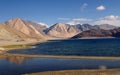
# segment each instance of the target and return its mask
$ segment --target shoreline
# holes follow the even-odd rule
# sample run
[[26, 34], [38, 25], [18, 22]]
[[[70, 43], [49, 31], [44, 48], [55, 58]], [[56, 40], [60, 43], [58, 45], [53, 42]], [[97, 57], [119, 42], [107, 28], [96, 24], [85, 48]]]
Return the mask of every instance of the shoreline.
[[22, 74], [25, 75], [119, 75], [120, 73], [120, 69], [95, 69], [89, 70], [85, 69], [83, 70], [64, 70], [56, 71], [52, 71], [38, 72], [34, 73]]
[[113, 39], [117, 37], [80, 37], [82, 38], [77, 38], [80, 39]]
[[0, 55], [11, 56], [18, 56], [23, 57], [36, 58], [49, 58], [62, 59], [80, 59], [93, 60], [120, 60], [120, 57], [109, 57], [95, 56], [68, 56], [60, 55], [62, 56], [58, 55], [36, 55], [22, 54], [13, 54], [9, 53], [5, 53]]
[[[12, 41], [10, 42], [10, 41], [7, 42], [7, 41], [2, 41], [3, 43], [2, 44], [0, 43], [0, 54], [1, 54], [1, 51], [15, 50], [14, 49], [26, 49], [24, 48], [25, 46], [30, 46], [25, 48], [31, 48], [32, 47], [33, 48], [36, 46], [33, 47], [32, 45], [35, 45], [35, 44], [40, 44], [40, 43], [48, 42], [52, 40], [56, 40], [56, 39], [43, 40], [43, 41], [29, 41], [29, 42], [28, 41], [24, 41], [24, 42], [12, 42]], [[88, 37], [87, 38], [85, 37], [85, 38], [78, 38], [78, 39], [85, 40], [85, 39], [91, 39], [92, 40], [92, 39], [107, 39], [107, 38], [109, 39], [109, 38], [114, 38], [114, 37], [93, 37], [91, 38], [91, 37]], [[57, 39], [59, 41], [59, 40], [65, 40], [70, 38], [66, 38], [66, 39]], [[13, 46], [18, 46], [18, 48]], [[11, 47], [10, 47], [11, 46]], [[19, 47], [20, 46], [20, 47]], [[31, 46], [31, 47], [30, 47]], [[8, 47], [8, 48], [7, 48]]]
[[[119, 57], [109, 56], [111, 57], [107, 56], [73, 56], [59, 55], [39, 55], [25, 54], [16, 54], [8, 53], [8, 51], [18, 49], [24, 49], [31, 48], [35, 48], [37, 47], [32, 45], [43, 43], [45, 42], [49, 42], [49, 40], [45, 41], [36, 41], [32, 42], [34, 41], [27, 43], [29, 42], [23, 42], [25, 43], [20, 42], [20, 43], [15, 45], [15, 43], [12, 45], [13, 44], [9, 45], [0, 46], [0, 55], [15, 56], [20, 56], [29, 57], [33, 58], [31, 57], [36, 58], [58, 58], [61, 59], [59, 58], [64, 59], [83, 59], [98, 60], [120, 60], [120, 55]], [[94, 39], [96, 39], [95, 37]]]
[[33, 45], [43, 43], [47, 41], [33, 41], [31, 42], [15, 42], [11, 44], [7, 44], [3, 45], [0, 44], [0, 54], [5, 53], [7, 53], [7, 51], [18, 49], [22, 49], [31, 48], [36, 48], [36, 46], [31, 46]]
[[[24, 49], [31, 48], [35, 48], [37, 47], [32, 45], [43, 43], [45, 42], [49, 42], [49, 40], [45, 41], [36, 41], [32, 42], [34, 41], [27, 43], [29, 42], [23, 42], [25, 43], [21, 42], [19, 44], [13, 43], [15, 44], [8, 45], [0, 46], [0, 53], [1, 55], [14, 56], [21, 56], [28, 57], [43, 58], [57, 58], [61, 59], [59, 58], [64, 59], [90, 59], [93, 60], [91, 59], [96, 60], [120, 60], [120, 55], [119, 57], [109, 56], [111, 57], [107, 56], [73, 56], [59, 55], [36, 55], [32, 54], [34, 55], [30, 54], [16, 54], [8, 53], [8, 51], [18, 49]], [[96, 39], [98, 38], [93, 38]]]

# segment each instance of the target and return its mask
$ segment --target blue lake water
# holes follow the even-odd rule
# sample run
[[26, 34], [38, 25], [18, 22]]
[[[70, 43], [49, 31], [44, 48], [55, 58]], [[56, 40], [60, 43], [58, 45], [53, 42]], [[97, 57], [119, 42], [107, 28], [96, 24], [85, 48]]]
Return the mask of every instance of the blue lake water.
[[76, 59], [63, 59], [47, 58], [29, 58], [16, 56], [6, 57], [3, 56], [2, 58], [0, 55], [0, 75], [19, 75], [27, 73], [38, 72], [49, 71], [64, 70], [70, 70], [85, 69], [97, 69], [101, 66], [104, 66], [108, 68], [120, 68], [120, 61], [114, 60], [92, 60]]
[[33, 49], [17, 50], [9, 51], [9, 53], [13, 53], [26, 54], [35, 54], [40, 55], [38, 54], [47, 55], [68, 55], [83, 56], [120, 56], [120, 39], [118, 38], [111, 38], [107, 39], [79, 39], [63, 40], [55, 40], [44, 43], [39, 44], [35, 45], [38, 47]]
[[[78, 59], [64, 59], [46, 58], [30, 58], [15, 56], [7, 57], [9, 56], [0, 56], [0, 75], [20, 75], [25, 73], [40, 72], [47, 71], [64, 70], [68, 70], [85, 69], [97, 69], [101, 66], [105, 66], [108, 68], [120, 68], [120, 60], [96, 60]], [[110, 38], [112, 39], [80, 39], [62, 40], [55, 40], [39, 44], [36, 44], [37, 47], [32, 49], [16, 50], [9, 51], [9, 53], [29, 54], [40, 55], [64, 55], [81, 56], [116, 56], [116, 57], [120, 56], [120, 39]]]

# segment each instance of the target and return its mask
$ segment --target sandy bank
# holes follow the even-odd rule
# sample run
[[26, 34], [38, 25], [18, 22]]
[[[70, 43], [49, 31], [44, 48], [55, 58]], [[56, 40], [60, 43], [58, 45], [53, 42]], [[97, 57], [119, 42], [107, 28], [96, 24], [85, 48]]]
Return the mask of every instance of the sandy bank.
[[41, 72], [37, 73], [23, 74], [26, 75], [120, 75], [120, 69], [100, 69], [96, 70], [67, 70], [59, 71], [55, 71]]
[[91, 56], [64, 56], [50, 55], [35, 55], [21, 54], [14, 54], [6, 53], [3, 55], [10, 56], [20, 56], [24, 57], [37, 58], [51, 58], [64, 59], [84, 59], [97, 60], [120, 60], [120, 57], [105, 57]]
[[47, 41], [40, 41], [40, 40], [38, 41], [34, 40], [26, 41], [22, 41], [18, 42], [14, 41], [4, 41], [4, 40], [0, 42], [0, 54], [5, 53], [10, 50], [19, 49], [33, 48], [35, 48], [35, 46], [32, 46], [32, 45], [45, 42]]

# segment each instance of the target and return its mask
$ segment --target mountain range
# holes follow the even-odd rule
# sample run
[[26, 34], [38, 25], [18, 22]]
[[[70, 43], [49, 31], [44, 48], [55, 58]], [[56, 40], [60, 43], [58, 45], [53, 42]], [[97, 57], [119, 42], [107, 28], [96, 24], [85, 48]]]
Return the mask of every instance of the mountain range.
[[118, 28], [117, 28], [109, 30], [99, 29], [100, 30], [93, 29], [85, 31], [83, 31], [83, 32], [76, 35], [71, 38], [91, 38], [89, 37], [94, 38], [100, 37], [98, 38], [103, 37], [108, 37], [106, 38], [111, 37], [120, 37], [120, 27]]
[[57, 23], [49, 27], [40, 24], [32, 21], [26, 21], [19, 18], [17, 18], [9, 20], [2, 24], [1, 22], [0, 27], [0, 40], [10, 40], [23, 41], [27, 39], [45, 40], [46, 40], [54, 38], [68, 38], [75, 37], [73, 38], [77, 37], [75, 38], [88, 37], [95, 36], [95, 37], [99, 36], [103, 37], [104, 35], [102, 34], [107, 34], [111, 35], [109, 36], [114, 35], [115, 37], [120, 34], [116, 32], [120, 32], [118, 27], [111, 25], [108, 24], [98, 25], [82, 24], [72, 25], [60, 23]]
[[47, 34], [47, 35], [59, 38], [68, 38], [78, 34], [79, 33], [83, 33], [81, 32], [93, 29], [98, 30], [103, 29], [104, 30], [108, 30], [113, 29], [118, 27], [114, 27], [116, 26], [106, 24], [102, 25], [94, 25], [94, 26], [89, 24], [85, 24], [79, 25], [81, 24], [73, 25], [65, 24], [61, 23], [58, 23], [54, 24], [54, 25], [50, 27], [45, 30], [45, 34]]

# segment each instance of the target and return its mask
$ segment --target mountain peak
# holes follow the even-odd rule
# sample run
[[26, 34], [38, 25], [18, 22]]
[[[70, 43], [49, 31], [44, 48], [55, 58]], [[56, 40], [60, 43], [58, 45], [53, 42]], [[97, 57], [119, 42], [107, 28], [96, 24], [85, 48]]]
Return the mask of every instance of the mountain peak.
[[60, 23], [56, 23], [56, 24], [48, 28], [47, 32], [46, 33], [51, 36], [56, 37], [63, 38], [67, 38], [77, 34], [76, 30], [74, 29], [75, 28], [67, 24]]
[[62, 23], [57, 23], [55, 24], [51, 27], [60, 28], [65, 28], [69, 26], [69, 25]]
[[20, 18], [14, 18], [10, 20], [8, 21], [24, 21]]
[[14, 18], [11, 20], [15, 20], [13, 19], [18, 20], [23, 20], [20, 18]]
[[54, 25], [66, 25], [63, 23], [57, 23]]
[[20, 26], [24, 24], [24, 21], [22, 19], [18, 18], [14, 18], [10, 20], [9, 19], [6, 23], [5, 21], [6, 25], [7, 25], [11, 27], [16, 27]]
[[44, 38], [44, 36], [32, 25], [27, 25], [29, 24], [25, 21], [19, 18], [15, 18], [15, 19], [10, 20], [6, 22], [6, 25], [12, 28], [14, 28], [14, 29], [19, 31], [31, 37], [36, 38]]

